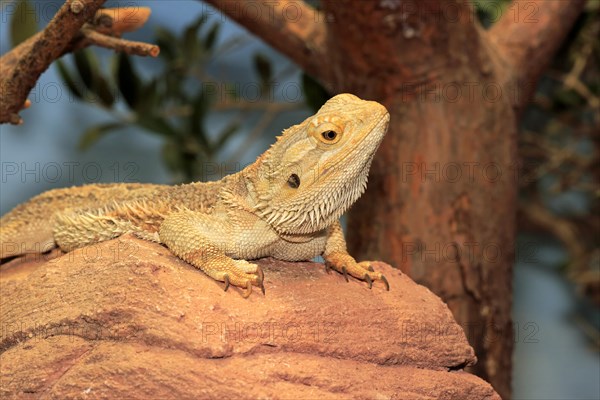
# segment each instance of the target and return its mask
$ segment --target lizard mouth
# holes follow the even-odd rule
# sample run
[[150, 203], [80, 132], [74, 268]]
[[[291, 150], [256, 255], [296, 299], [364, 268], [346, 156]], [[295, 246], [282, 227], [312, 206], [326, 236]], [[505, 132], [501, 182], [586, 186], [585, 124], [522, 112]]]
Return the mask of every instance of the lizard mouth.
[[[360, 160], [361, 164], [359, 171], [355, 176], [357, 177], [363, 174], [365, 168], [369, 168], [373, 157], [387, 131], [385, 127], [388, 123], [390, 119], [390, 115], [386, 112], [373, 126], [370, 130], [368, 134], [364, 135], [357, 141], [353, 143], [352, 147], [353, 151], [338, 159], [326, 166], [324, 168], [318, 176], [327, 177], [336, 172], [341, 164], [351, 164], [350, 160]], [[381, 132], [372, 152], [366, 151], [362, 148], [362, 145], [374, 132]], [[365, 157], [361, 160], [361, 155], [370, 154], [370, 157]]]

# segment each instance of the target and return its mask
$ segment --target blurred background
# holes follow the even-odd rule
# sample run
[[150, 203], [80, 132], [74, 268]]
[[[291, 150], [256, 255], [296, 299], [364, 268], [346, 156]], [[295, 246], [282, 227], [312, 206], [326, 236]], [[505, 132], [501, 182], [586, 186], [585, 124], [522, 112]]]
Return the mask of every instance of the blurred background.
[[[213, 180], [237, 171], [255, 160], [282, 130], [307, 118], [329, 95], [293, 63], [207, 5], [190, 1], [135, 1], [135, 6], [150, 6], [153, 15], [143, 29], [127, 35], [128, 39], [160, 44], [162, 54], [155, 59], [116, 55], [111, 51], [92, 48], [65, 57], [44, 73], [29, 97], [33, 106], [21, 113], [26, 123], [21, 126], [0, 125], [0, 151], [1, 167], [0, 214], [4, 214], [21, 202], [48, 189], [99, 182], [133, 182], [178, 183], [193, 180]], [[515, 326], [514, 399], [600, 399], [600, 255], [598, 244], [600, 224], [598, 147], [600, 138], [600, 33], [599, 2], [591, 1], [542, 79], [520, 125], [519, 156], [525, 168], [520, 184], [517, 257], [515, 261], [513, 318]], [[46, 24], [61, 2], [1, 1], [0, 50], [2, 54]], [[497, 20], [508, 1], [491, 0], [476, 2], [481, 23], [488, 28]], [[132, 2], [108, 2], [105, 7], [132, 6]]]

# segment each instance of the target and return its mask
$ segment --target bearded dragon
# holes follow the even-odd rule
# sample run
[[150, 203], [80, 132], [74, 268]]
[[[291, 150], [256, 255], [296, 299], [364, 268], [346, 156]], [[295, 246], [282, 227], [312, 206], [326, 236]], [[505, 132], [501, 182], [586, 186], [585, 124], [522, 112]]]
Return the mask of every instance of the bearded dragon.
[[269, 256], [286, 261], [308, 260], [322, 254], [327, 267], [342, 273], [348, 282], [348, 275], [367, 282], [371, 289], [373, 281], [381, 280], [389, 291], [389, 284], [381, 273], [375, 272], [368, 261], [358, 262], [348, 254], [339, 217], [365, 192], [369, 169], [374, 155], [388, 128], [389, 115], [385, 107], [376, 102], [362, 100], [352, 94], [340, 94], [327, 101], [316, 114], [299, 124], [286, 129], [273, 145], [252, 164], [240, 171], [215, 182], [198, 182], [176, 186], [148, 184], [96, 184], [47, 191], [16, 207], [0, 219], [0, 259], [57, 247], [67, 252], [91, 244], [115, 238], [127, 233], [165, 245], [172, 253], [201, 270], [212, 278], [225, 283], [225, 291], [231, 285], [244, 288], [244, 298], [251, 294], [253, 286], [260, 287], [264, 294], [263, 273], [258, 265], [247, 261]]

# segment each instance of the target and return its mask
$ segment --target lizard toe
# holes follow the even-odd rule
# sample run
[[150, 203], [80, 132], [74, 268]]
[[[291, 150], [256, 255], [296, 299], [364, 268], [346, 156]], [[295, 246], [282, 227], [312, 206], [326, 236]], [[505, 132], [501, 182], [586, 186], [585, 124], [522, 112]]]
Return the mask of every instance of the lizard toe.
[[368, 283], [369, 287], [369, 289], [372, 289], [373, 284], [372, 280], [368, 274], [365, 274], [363, 280], [364, 280]]
[[381, 275], [380, 273], [380, 280], [382, 280], [386, 287], [387, 292], [388, 291], [390, 290], [390, 286], [387, 280], [384, 275]]
[[330, 257], [325, 263], [327, 271], [329, 268], [334, 269], [342, 274], [347, 282], [349, 281], [348, 275], [359, 280], [365, 281], [370, 289], [372, 289], [374, 282], [378, 280], [382, 281], [387, 291], [389, 291], [389, 284], [386, 278], [380, 273], [375, 271], [371, 264], [371, 261], [356, 262], [352, 257], [346, 254]]
[[224, 291], [226, 292], [229, 289], [230, 283], [229, 275], [227, 274], [225, 274], [223, 278], [225, 283]]
[[341, 269], [341, 271], [347, 283], [348, 281], [349, 283], [348, 272], [346, 268], [346, 266], [343, 266]]
[[248, 280], [246, 285], [246, 289], [242, 294], [242, 295], [244, 298], [248, 298], [251, 295], [252, 291], [252, 282], [249, 280]]

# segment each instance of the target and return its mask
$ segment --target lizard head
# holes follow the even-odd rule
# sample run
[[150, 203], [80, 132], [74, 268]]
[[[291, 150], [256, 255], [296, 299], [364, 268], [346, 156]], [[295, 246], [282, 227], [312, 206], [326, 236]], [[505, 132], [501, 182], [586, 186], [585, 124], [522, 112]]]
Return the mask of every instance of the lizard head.
[[253, 183], [256, 196], [255, 211], [262, 217], [278, 232], [286, 234], [308, 234], [323, 230], [336, 221], [365, 191], [369, 169], [374, 155], [388, 128], [389, 114], [384, 106], [376, 102], [362, 100], [351, 94], [340, 94], [327, 101], [316, 114], [299, 124], [286, 129], [276, 142], [256, 163], [256, 178]]

